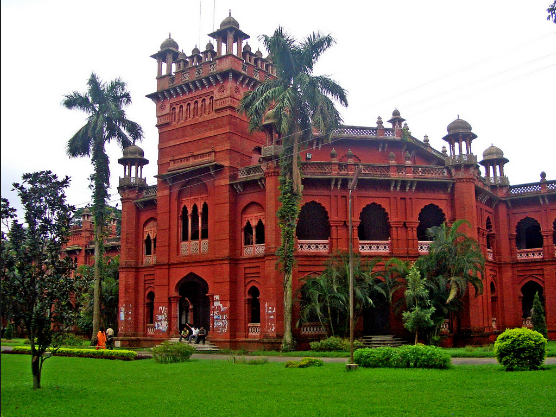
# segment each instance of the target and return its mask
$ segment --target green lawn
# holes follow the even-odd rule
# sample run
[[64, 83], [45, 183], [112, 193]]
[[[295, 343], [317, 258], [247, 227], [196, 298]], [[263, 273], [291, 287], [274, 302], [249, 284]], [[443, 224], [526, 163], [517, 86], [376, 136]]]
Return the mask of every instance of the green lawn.
[[360, 369], [347, 373], [343, 363], [328, 363], [319, 368], [286, 369], [281, 362], [255, 366], [236, 364], [221, 360], [194, 360], [188, 363], [161, 365], [151, 360], [123, 361], [59, 357], [50, 358], [45, 362], [43, 374], [43, 390], [32, 391], [29, 355], [5, 355], [1, 356], [1, 400], [2, 416], [83, 416], [94, 415], [133, 416], [179, 416], [191, 414], [205, 416], [452, 416], [556, 416], [556, 365], [539, 372], [505, 372], [497, 365], [456, 366], [449, 370]]

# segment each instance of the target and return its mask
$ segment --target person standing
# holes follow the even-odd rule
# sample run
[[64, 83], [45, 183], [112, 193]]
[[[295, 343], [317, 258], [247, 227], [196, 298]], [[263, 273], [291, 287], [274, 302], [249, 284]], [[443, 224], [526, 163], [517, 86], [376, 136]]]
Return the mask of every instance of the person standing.
[[101, 349], [106, 349], [106, 334], [103, 327], [101, 327], [97, 334], [97, 343], [96, 350]]
[[110, 325], [106, 331], [106, 345], [109, 350], [113, 350], [114, 346], [114, 330], [113, 330]]

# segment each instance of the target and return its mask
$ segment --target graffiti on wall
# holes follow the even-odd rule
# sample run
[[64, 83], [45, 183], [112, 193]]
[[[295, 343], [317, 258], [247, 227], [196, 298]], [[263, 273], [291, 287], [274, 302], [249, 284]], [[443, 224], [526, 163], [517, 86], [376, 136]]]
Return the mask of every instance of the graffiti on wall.
[[161, 306], [157, 315], [156, 314], [155, 326], [155, 330], [157, 330], [163, 332], [167, 332], [168, 326], [168, 308], [165, 306]]
[[211, 307], [211, 315], [213, 318], [214, 327], [214, 331], [218, 333], [228, 333], [228, 307], [225, 303], [220, 301], [219, 295], [214, 295], [213, 301], [213, 305]]
[[132, 305], [131, 303], [127, 304], [124, 304], [120, 306], [119, 311], [119, 331], [121, 332], [125, 331], [127, 330], [125, 329], [130, 327], [132, 323]]
[[266, 331], [270, 333], [274, 333], [276, 330], [276, 308], [273, 304], [265, 303], [265, 310], [266, 320], [267, 326]]

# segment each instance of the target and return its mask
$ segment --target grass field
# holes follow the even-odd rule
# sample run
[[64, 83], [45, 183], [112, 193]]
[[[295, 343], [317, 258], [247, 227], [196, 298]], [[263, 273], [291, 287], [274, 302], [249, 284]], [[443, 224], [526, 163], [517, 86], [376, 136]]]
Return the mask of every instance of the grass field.
[[556, 365], [537, 372], [505, 372], [497, 365], [455, 366], [449, 370], [360, 369], [347, 373], [343, 363], [328, 363], [319, 368], [287, 369], [280, 362], [257, 365], [234, 364], [223, 360], [195, 360], [185, 363], [166, 365], [157, 364], [152, 360], [125, 361], [54, 357], [44, 363], [42, 390], [33, 391], [30, 369], [30, 357], [26, 355], [1, 355], [1, 400], [2, 416], [86, 416], [91, 415], [134, 416], [179, 416], [191, 414], [201, 416], [474, 416], [556, 416]]

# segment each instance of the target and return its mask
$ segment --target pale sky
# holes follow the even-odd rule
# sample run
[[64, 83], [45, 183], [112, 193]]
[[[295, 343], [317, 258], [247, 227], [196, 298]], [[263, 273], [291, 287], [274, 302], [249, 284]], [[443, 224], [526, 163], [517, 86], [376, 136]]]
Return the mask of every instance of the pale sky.
[[[20, 181], [22, 173], [49, 169], [60, 175], [73, 177], [67, 200], [80, 208], [92, 200], [88, 178], [92, 171], [89, 158], [69, 159], [65, 153], [66, 143], [86, 121], [86, 114], [65, 109], [60, 104], [65, 94], [86, 91], [86, 82], [93, 71], [105, 82], [119, 77], [127, 83], [134, 103], [126, 109], [128, 118], [141, 124], [146, 134], [141, 146], [150, 162], [143, 171], [148, 183], [155, 184], [158, 137], [154, 103], [144, 96], [156, 90], [156, 61], [151, 57], [170, 34], [188, 56], [196, 45], [203, 51], [211, 33], [230, 12], [249, 36], [253, 53], [259, 48], [267, 55], [257, 37], [262, 34], [271, 34], [280, 25], [299, 40], [314, 31], [332, 34], [337, 43], [324, 54], [314, 73], [329, 75], [348, 91], [349, 107], [341, 110], [346, 125], [376, 126], [377, 116], [387, 121], [395, 108], [399, 109], [414, 136], [421, 139], [428, 134], [432, 146], [441, 151], [447, 125], [459, 116], [471, 124], [477, 137], [471, 150], [482, 160], [482, 152], [492, 144], [502, 149], [509, 161], [504, 170], [512, 185], [539, 181], [541, 171], [546, 171], [549, 181], [556, 178], [556, 24], [546, 20], [550, 0], [477, 0], [299, 1], [260, 2], [241, 0], [194, 0], [157, 2], [120, 0], [87, 2], [76, 0], [1, 0], [1, 194], [17, 207], [19, 199], [10, 191], [12, 182]], [[111, 168], [111, 204], [118, 202], [117, 183], [124, 169], [116, 163], [122, 151], [113, 143], [108, 146]]]

